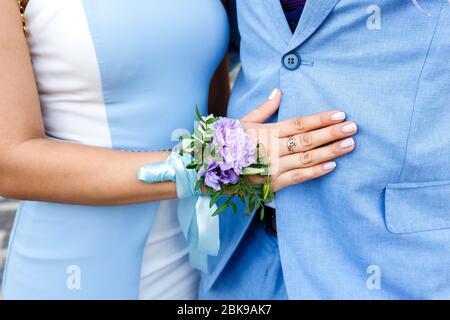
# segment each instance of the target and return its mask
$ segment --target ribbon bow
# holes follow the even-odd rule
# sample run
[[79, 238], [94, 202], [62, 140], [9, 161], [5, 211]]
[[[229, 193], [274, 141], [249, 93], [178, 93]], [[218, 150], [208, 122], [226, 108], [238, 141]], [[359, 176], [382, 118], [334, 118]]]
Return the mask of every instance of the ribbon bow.
[[190, 155], [186, 154], [182, 156], [177, 152], [175, 147], [175, 149], [165, 162], [146, 165], [142, 167], [138, 170], [138, 179], [146, 183], [154, 183], [172, 181], [176, 182], [178, 202], [177, 215], [183, 233], [189, 245], [189, 250], [190, 262], [193, 267], [205, 273], [208, 271], [208, 255], [217, 256], [220, 246], [219, 223], [219, 216], [211, 216], [217, 209], [215, 203], [210, 209], [209, 205], [211, 197], [195, 190], [196, 176], [195, 170], [187, 169], [186, 165], [191, 162], [192, 158]]

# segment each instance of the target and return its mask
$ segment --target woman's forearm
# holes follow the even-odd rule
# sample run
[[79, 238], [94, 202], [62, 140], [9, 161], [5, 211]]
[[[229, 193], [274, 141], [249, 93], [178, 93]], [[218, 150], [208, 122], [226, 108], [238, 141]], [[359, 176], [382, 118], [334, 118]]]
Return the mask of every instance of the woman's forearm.
[[0, 195], [9, 198], [78, 204], [91, 205], [120, 205], [156, 201], [175, 198], [176, 194], [175, 182], [151, 184], [145, 184], [137, 180], [136, 175], [138, 168], [144, 164], [162, 162], [168, 157], [169, 152], [157, 152], [139, 153], [127, 152], [43, 139], [32, 139], [12, 146], [2, 147], [0, 158]]

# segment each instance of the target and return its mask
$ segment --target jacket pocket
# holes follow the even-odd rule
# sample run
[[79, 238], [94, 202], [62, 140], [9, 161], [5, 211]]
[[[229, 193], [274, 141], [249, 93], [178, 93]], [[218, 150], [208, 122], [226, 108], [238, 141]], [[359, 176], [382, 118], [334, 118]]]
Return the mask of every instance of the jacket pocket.
[[443, 181], [414, 183], [396, 183], [387, 185], [385, 195], [385, 212], [386, 224], [389, 231], [393, 233], [410, 233], [435, 230], [450, 228], [450, 179]]

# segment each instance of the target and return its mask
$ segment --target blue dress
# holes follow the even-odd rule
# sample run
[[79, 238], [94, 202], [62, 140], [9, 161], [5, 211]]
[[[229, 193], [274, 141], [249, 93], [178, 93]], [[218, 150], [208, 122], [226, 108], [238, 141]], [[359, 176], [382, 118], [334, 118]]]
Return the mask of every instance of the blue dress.
[[[134, 151], [153, 151], [170, 149], [175, 143], [176, 134], [193, 128], [196, 104], [206, 113], [209, 83], [227, 48], [229, 30], [227, 16], [220, 0], [182, 0], [162, 1], [154, 0], [135, 2], [120, 0], [32, 0], [26, 10], [26, 17], [30, 34], [28, 40], [40, 96], [43, 118], [48, 138], [112, 149]], [[24, 201], [19, 208], [11, 238], [4, 279], [4, 298], [9, 299], [134, 299], [139, 297], [140, 278], [144, 249], [160, 202], [121, 206], [87, 206], [31, 201]]]

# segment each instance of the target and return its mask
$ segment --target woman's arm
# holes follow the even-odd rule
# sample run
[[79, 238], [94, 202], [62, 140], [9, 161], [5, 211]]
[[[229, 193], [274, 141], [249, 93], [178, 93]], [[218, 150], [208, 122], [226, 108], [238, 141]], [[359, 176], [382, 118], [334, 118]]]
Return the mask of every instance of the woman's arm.
[[0, 195], [12, 198], [38, 200], [67, 203], [97, 205], [112, 205], [127, 204], [176, 198], [175, 183], [146, 184], [139, 182], [136, 177], [136, 172], [141, 165], [154, 162], [161, 162], [167, 158], [168, 153], [130, 153], [63, 142], [51, 141], [45, 139], [39, 100], [26, 40], [23, 33], [16, 0], [0, 1]]

